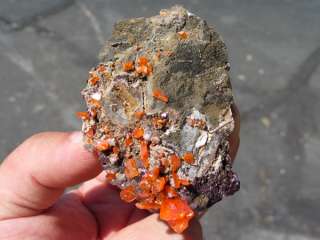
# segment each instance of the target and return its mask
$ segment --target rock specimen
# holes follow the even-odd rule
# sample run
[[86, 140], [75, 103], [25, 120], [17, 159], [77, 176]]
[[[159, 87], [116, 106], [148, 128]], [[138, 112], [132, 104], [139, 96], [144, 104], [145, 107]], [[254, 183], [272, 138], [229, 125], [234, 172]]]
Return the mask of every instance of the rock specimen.
[[89, 149], [97, 152], [106, 173], [107, 181], [121, 189], [120, 194], [121, 199], [127, 202], [134, 202], [137, 208], [144, 209], [154, 212], [160, 212], [160, 218], [168, 223], [174, 231], [181, 233], [187, 228], [189, 220], [198, 212], [206, 209], [227, 195], [232, 194], [238, 190], [240, 185], [236, 174], [232, 172], [228, 138], [234, 127], [234, 121], [231, 110], [233, 100], [228, 72], [229, 66], [225, 44], [216, 31], [203, 20], [179, 6], [175, 6], [170, 9], [160, 11], [160, 15], [149, 18], [138, 18], [121, 21], [116, 24], [111, 38], [106, 44], [101, 54], [101, 63], [90, 71], [87, 85], [82, 93], [88, 108], [88, 112], [79, 112], [78, 115], [83, 121], [84, 140]]

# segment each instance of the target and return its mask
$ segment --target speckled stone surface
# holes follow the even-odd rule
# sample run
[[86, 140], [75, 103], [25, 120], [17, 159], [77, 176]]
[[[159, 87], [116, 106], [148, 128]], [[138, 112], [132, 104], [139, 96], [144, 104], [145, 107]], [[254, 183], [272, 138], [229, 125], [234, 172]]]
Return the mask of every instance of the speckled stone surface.
[[[138, 186], [142, 177], [156, 167], [160, 168], [160, 175], [168, 177], [168, 185], [176, 188], [181, 198], [187, 201], [193, 209], [202, 210], [221, 200], [224, 196], [233, 194], [241, 187], [238, 178], [233, 171], [229, 151], [228, 137], [234, 128], [234, 121], [231, 110], [233, 99], [228, 71], [230, 67], [225, 45], [218, 33], [203, 20], [180, 6], [175, 6], [169, 9], [160, 11], [160, 15], [149, 18], [139, 18], [124, 20], [116, 23], [111, 38], [106, 44], [100, 55], [102, 63], [91, 71], [87, 86], [82, 92], [87, 104], [90, 117], [84, 120], [83, 129], [85, 140], [90, 149], [97, 150], [103, 141], [120, 149], [120, 152], [115, 154], [110, 148], [99, 151], [100, 158], [106, 171], [111, 171], [115, 176], [111, 183], [123, 189], [131, 185]], [[138, 127], [144, 130], [143, 140], [149, 149], [148, 164], [142, 164], [140, 146], [142, 139], [134, 139], [132, 147], [125, 144], [126, 138]], [[194, 159], [192, 163], [183, 160], [176, 173], [162, 161], [169, 161], [173, 153], [182, 159], [185, 153], [191, 153]], [[135, 159], [139, 174], [132, 178], [126, 175], [126, 161], [131, 158]], [[151, 73], [139, 74], [138, 70], [141, 58], [148, 62]], [[179, 179], [187, 180], [189, 185], [180, 187], [175, 187], [175, 173]], [[162, 101], [153, 95], [159, 90], [169, 101]], [[135, 112], [143, 112], [144, 116], [136, 119]], [[125, 63], [130, 63], [131, 69], [124, 70]]]

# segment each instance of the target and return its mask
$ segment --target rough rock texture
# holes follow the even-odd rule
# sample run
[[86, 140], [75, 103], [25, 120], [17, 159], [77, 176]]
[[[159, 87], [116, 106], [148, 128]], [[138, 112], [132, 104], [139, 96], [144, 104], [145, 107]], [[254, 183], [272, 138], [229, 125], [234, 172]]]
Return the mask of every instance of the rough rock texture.
[[202, 211], [223, 198], [223, 196], [232, 194], [239, 189], [240, 184], [236, 174], [232, 172], [228, 138], [234, 127], [234, 121], [231, 110], [233, 100], [228, 72], [229, 68], [226, 47], [218, 33], [203, 20], [177, 5], [168, 10], [161, 10], [160, 15], [149, 18], [138, 18], [121, 21], [116, 24], [111, 38], [106, 44], [100, 55], [101, 63], [90, 71], [87, 87], [81, 92], [88, 106], [88, 112], [77, 113], [83, 120], [83, 130], [87, 146], [92, 150], [97, 152], [106, 171], [108, 180], [122, 189], [120, 197], [127, 202], [136, 201], [139, 208], [155, 211], [160, 210], [160, 218], [167, 221], [175, 231], [180, 232], [186, 228], [189, 219], [193, 217], [189, 210], [185, 212], [186, 224], [177, 224], [177, 218], [164, 215], [170, 199], [179, 199], [195, 211]]

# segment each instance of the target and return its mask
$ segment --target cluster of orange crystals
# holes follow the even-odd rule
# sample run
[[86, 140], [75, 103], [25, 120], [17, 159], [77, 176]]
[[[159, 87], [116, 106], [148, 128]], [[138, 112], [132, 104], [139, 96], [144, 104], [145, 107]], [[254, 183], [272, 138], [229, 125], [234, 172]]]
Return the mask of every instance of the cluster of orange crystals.
[[[144, 129], [140, 126], [136, 126], [131, 133], [127, 135], [124, 141], [125, 147], [130, 148], [137, 142], [140, 146], [140, 150], [139, 159], [129, 158], [124, 160], [124, 171], [127, 179], [139, 179], [139, 183], [130, 184], [121, 190], [120, 196], [123, 201], [130, 203], [135, 201], [136, 208], [148, 210], [153, 212], [160, 211], [160, 219], [166, 221], [173, 230], [178, 233], [182, 232], [188, 227], [189, 221], [193, 218], [194, 214], [193, 210], [189, 207], [188, 203], [180, 197], [177, 191], [182, 187], [190, 185], [188, 180], [179, 178], [177, 172], [184, 161], [188, 164], [194, 164], [194, 158], [192, 152], [186, 152], [181, 158], [176, 154], [172, 154], [166, 157], [160, 157], [159, 162], [161, 164], [151, 169], [149, 159], [149, 150], [150, 142], [143, 139], [144, 133]], [[155, 116], [152, 121], [154, 128], [162, 128], [166, 121]], [[135, 116], [139, 122], [145, 115], [145, 112], [136, 112]], [[148, 171], [140, 175], [138, 167], [139, 161], [140, 161], [141, 165]], [[107, 178], [112, 181], [114, 179], [110, 179], [110, 175], [107, 175]]]
[[[135, 201], [136, 207], [154, 212], [160, 211], [160, 219], [165, 220], [175, 232], [180, 233], [184, 231], [188, 226], [190, 220], [194, 217], [194, 213], [186, 201], [180, 197], [178, 190], [191, 184], [185, 179], [180, 179], [177, 173], [184, 160], [186, 164], [193, 164], [194, 160], [192, 153], [187, 152], [181, 157], [175, 154], [159, 159], [160, 165], [151, 169], [149, 158], [150, 153], [149, 148], [151, 143], [143, 138], [144, 134], [144, 130], [139, 122], [144, 118], [145, 114], [142, 110], [135, 113], [138, 124], [123, 140], [118, 142], [125, 148], [130, 148], [135, 144], [139, 144], [140, 153], [138, 160], [133, 157], [124, 158], [123, 163], [125, 176], [129, 180], [127, 184], [120, 192], [120, 198], [124, 201], [130, 203]], [[134, 63], [133, 61], [123, 62], [122, 67], [123, 71], [132, 72], [138, 76], [146, 77], [152, 73], [152, 66], [148, 61], [146, 57], [142, 56]], [[102, 140], [95, 142], [93, 139], [95, 134], [93, 128], [89, 128], [85, 133], [87, 138], [92, 141], [97, 151], [110, 151], [114, 154], [119, 155], [120, 147], [111, 144], [106, 140]], [[76, 115], [84, 121], [90, 120], [91, 117], [94, 117], [102, 106], [99, 100], [89, 98], [88, 102], [91, 107], [87, 112], [78, 112]], [[106, 67], [102, 64], [96, 68], [96, 72], [91, 74], [88, 83], [92, 86], [96, 85], [100, 80], [99, 75], [107, 76]], [[153, 97], [157, 100], [166, 103], [170, 100], [160, 89], [153, 90]], [[152, 124], [155, 129], [161, 129], [166, 124], [166, 120], [159, 117], [153, 117]], [[117, 173], [111, 171], [107, 171], [106, 179], [111, 182], [116, 179]], [[143, 166], [146, 171], [139, 172], [138, 166]], [[138, 184], [133, 180], [139, 180]], [[184, 32], [181, 37], [185, 38]], [[134, 184], [128, 184], [130, 182], [134, 182]]]
[[127, 72], [135, 71], [136, 74], [142, 76], [147, 76], [151, 74], [153, 70], [152, 66], [149, 62], [146, 57], [142, 56], [141, 56], [137, 59], [136, 66], [135, 63], [132, 61], [128, 61], [123, 63], [122, 66], [123, 70]]
[[[136, 205], [137, 208], [152, 211], [156, 211], [160, 210], [160, 219], [167, 221], [171, 228], [176, 232], [181, 233], [188, 227], [188, 223], [194, 215], [194, 213], [185, 200], [181, 199], [177, 191], [180, 187], [187, 186], [190, 184], [187, 180], [179, 178], [177, 172], [181, 165], [181, 159], [175, 154], [173, 154], [167, 159], [161, 159], [161, 165], [150, 170], [149, 156], [149, 143], [141, 139], [143, 134], [143, 129], [139, 128], [133, 130], [132, 137], [140, 141], [140, 159], [139, 159], [144, 167], [150, 171], [142, 175], [138, 184], [129, 185], [120, 191], [120, 195], [121, 199], [129, 203], [137, 200]], [[130, 158], [125, 160], [125, 174], [128, 179], [132, 179], [139, 176], [139, 172], [137, 166], [137, 159]], [[193, 163], [193, 157], [191, 153], [186, 153], [182, 159], [183, 160], [191, 164]], [[172, 183], [170, 184], [169, 174], [162, 174], [162, 169], [170, 169], [172, 178]], [[125, 144], [133, 144], [133, 140], [128, 137], [125, 142]]]

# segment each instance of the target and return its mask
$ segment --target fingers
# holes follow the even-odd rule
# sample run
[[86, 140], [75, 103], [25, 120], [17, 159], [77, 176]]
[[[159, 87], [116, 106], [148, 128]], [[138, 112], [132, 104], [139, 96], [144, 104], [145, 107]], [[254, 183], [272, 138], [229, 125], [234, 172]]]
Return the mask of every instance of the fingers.
[[158, 214], [153, 214], [148, 217], [142, 220], [128, 226], [120, 231], [109, 240], [147, 240], [151, 239], [166, 240], [201, 240], [203, 239], [201, 226], [199, 222], [195, 219], [191, 221], [188, 229], [182, 234], [177, 234], [170, 230], [167, 224], [159, 220]]
[[27, 140], [8, 156], [0, 168], [0, 219], [6, 219], [10, 218], [34, 215], [45, 209], [49, 208], [63, 192], [66, 187], [71, 186], [89, 179], [97, 175], [101, 170], [100, 164], [92, 153], [85, 150], [83, 146], [81, 133], [56, 133], [55, 132], [38, 134]]
[[82, 185], [77, 191], [82, 197], [82, 201], [85, 206], [90, 210], [95, 217], [99, 226], [100, 231], [99, 235], [101, 239], [113, 236], [115, 234], [123, 228], [130, 224], [144, 218], [150, 214], [146, 212], [135, 208], [134, 204], [129, 204], [121, 200], [119, 196], [119, 190], [106, 182], [105, 177], [105, 173], [101, 173], [98, 177], [87, 182]]
[[12, 240], [23, 239], [44, 239], [83, 240], [90, 240], [97, 239], [97, 228], [95, 218], [83, 205], [79, 196], [73, 193], [68, 193], [61, 196], [57, 202], [51, 208], [39, 215], [6, 220], [0, 221], [0, 239]]
[[240, 114], [236, 105], [232, 105], [231, 110], [232, 108], [232, 113], [234, 118], [235, 126], [233, 131], [229, 137], [230, 153], [231, 160], [234, 161], [240, 144], [240, 136], [239, 138], [240, 130]]
[[174, 239], [189, 240], [193, 239], [202, 240], [202, 232], [201, 227], [197, 219], [190, 222], [190, 226], [183, 235], [179, 234], [174, 234], [167, 224], [159, 220], [157, 214], [153, 214], [150, 218], [150, 213], [146, 211], [138, 209], [132, 204], [126, 203], [119, 198], [119, 190], [106, 182], [105, 177], [105, 173], [101, 173], [99, 176], [83, 184], [77, 191], [82, 197], [82, 201], [95, 217], [99, 226], [99, 239], [119, 239], [123, 240], [146, 239], [164, 239], [169, 240]]
[[119, 196], [119, 190], [106, 183], [104, 174], [100, 174], [99, 177], [84, 183], [78, 191], [82, 196], [82, 201], [93, 214], [96, 218], [99, 225], [99, 239], [106, 240], [145, 240], [153, 239], [166, 240], [190, 240], [194, 239], [198, 240], [202, 240], [202, 230], [200, 224], [197, 219], [192, 220], [188, 229], [182, 234], [176, 234], [169, 228], [167, 224], [159, 220], [158, 214], [154, 214], [150, 215], [150, 213], [136, 208], [133, 204], [129, 204], [122, 201]]

